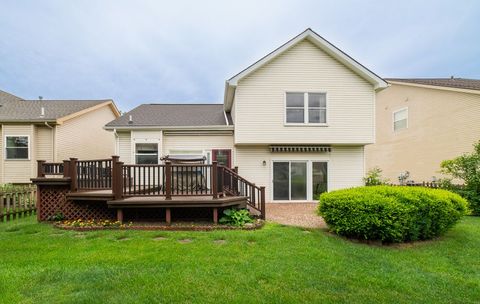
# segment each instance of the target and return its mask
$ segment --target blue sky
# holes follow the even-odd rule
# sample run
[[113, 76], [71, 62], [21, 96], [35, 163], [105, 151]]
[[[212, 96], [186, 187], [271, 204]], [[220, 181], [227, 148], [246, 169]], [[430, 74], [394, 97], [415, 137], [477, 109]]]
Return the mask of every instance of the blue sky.
[[224, 81], [305, 29], [309, 27], [382, 77], [451, 77], [480, 78], [480, 1], [292, 1], [165, 1], [105, 1], [36, 1], [0, 0], [0, 89], [28, 99], [35, 99], [39, 96], [49, 99], [92, 99], [113, 98], [123, 112], [141, 103], [164, 102], [222, 102]]

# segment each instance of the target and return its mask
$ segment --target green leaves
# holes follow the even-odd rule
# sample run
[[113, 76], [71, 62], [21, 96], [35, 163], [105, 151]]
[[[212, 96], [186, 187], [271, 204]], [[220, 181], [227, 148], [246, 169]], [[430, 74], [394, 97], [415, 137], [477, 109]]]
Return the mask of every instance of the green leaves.
[[333, 231], [340, 235], [354, 238], [372, 240], [380, 240], [384, 242], [399, 242], [429, 239], [441, 235], [454, 225], [467, 211], [467, 201], [458, 195], [445, 190], [417, 187], [372, 186], [340, 190], [321, 194], [318, 212]]
[[220, 223], [225, 224], [237, 226], [241, 227], [248, 223], [252, 223], [253, 219], [250, 215], [249, 211], [246, 209], [227, 209], [223, 211], [224, 216], [219, 220]]
[[480, 141], [474, 145], [474, 151], [471, 153], [462, 155], [451, 160], [446, 160], [441, 163], [441, 172], [455, 178], [463, 180], [465, 184], [464, 188], [452, 184], [450, 180], [443, 180], [443, 184], [450, 189], [467, 199], [470, 203], [474, 215], [480, 215]]

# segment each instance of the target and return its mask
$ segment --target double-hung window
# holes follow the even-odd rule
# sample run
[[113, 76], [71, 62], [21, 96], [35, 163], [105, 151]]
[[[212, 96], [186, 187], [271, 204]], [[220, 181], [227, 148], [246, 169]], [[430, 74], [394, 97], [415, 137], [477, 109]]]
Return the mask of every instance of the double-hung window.
[[158, 144], [156, 143], [137, 143], [135, 146], [135, 158], [136, 164], [158, 164]]
[[406, 129], [408, 126], [408, 108], [405, 108], [394, 112], [393, 115], [393, 127], [394, 131], [398, 131], [404, 129]]
[[326, 124], [327, 107], [326, 100], [326, 93], [312, 93], [292, 92], [288, 92], [286, 95], [286, 124]]
[[5, 160], [29, 160], [29, 136], [6, 136], [5, 155]]

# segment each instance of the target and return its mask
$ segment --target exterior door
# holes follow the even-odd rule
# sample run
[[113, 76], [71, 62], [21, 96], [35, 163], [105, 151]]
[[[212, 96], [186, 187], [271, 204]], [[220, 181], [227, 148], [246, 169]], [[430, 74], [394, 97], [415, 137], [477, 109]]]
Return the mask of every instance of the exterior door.
[[217, 161], [218, 165], [221, 165], [230, 168], [232, 167], [232, 163], [231, 156], [232, 154], [230, 149], [213, 149], [212, 152], [212, 161]]
[[273, 200], [307, 200], [307, 161], [275, 161], [273, 164]]

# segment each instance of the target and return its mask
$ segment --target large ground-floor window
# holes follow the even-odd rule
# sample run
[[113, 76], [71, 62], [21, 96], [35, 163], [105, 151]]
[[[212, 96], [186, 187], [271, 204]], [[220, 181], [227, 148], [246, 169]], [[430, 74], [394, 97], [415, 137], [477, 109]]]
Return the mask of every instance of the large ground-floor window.
[[273, 161], [273, 200], [317, 200], [320, 194], [328, 190], [327, 162], [317, 161]]

